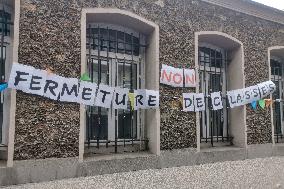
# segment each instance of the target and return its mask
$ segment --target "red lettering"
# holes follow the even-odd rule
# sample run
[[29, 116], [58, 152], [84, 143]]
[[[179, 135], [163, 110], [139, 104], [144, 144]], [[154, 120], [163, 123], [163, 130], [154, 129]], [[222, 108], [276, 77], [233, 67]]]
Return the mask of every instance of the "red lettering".
[[163, 82], [165, 77], [167, 81], [170, 82], [171, 82], [172, 72], [170, 72], [169, 76], [166, 71], [167, 70], [163, 70], [162, 73], [162, 81], [163, 79]]
[[[173, 80], [175, 84], [180, 84], [183, 80], [183, 76], [178, 73], [176, 73], [175, 75], [174, 73]], [[176, 79], [178, 76], [178, 80]]]
[[195, 84], [195, 74], [191, 74], [191, 78], [190, 76], [186, 74], [185, 77], [185, 83], [188, 84], [188, 83]]

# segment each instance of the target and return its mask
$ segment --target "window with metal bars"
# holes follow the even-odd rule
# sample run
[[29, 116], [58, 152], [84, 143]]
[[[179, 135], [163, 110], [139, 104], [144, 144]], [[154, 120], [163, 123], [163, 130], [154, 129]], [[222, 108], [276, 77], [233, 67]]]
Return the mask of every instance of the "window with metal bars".
[[[13, 24], [11, 20], [11, 14], [8, 10], [7, 11], [3, 5], [2, 10], [0, 10], [0, 32], [1, 38], [0, 36], [1, 41], [0, 54], [0, 62], [1, 64], [0, 69], [1, 79], [0, 83], [4, 83], [6, 78], [5, 77], [5, 70], [7, 66], [7, 54], [9, 54], [9, 52], [6, 52], [10, 44], [11, 39], [10, 38], [11, 32], [11, 28]], [[5, 111], [4, 104], [4, 92], [1, 92], [0, 112], [0, 145], [5, 143], [3, 135], [4, 135], [3, 121], [4, 119], [3, 112]]]
[[[98, 84], [106, 84], [115, 87], [128, 88], [132, 92], [137, 89], [144, 88], [144, 75], [145, 37], [141, 34], [126, 28], [110, 24], [95, 24], [88, 24], [86, 33], [87, 33], [87, 70], [92, 81]], [[145, 136], [144, 119], [144, 110], [131, 110], [129, 102], [128, 110], [117, 110], [98, 107], [87, 107], [86, 116], [86, 143], [89, 149], [91, 147], [95, 147], [94, 153], [122, 152], [126, 151], [130, 152], [135, 151], [146, 150], [148, 141]]]
[[[225, 144], [227, 143], [232, 144], [232, 138], [229, 134], [229, 127], [227, 103], [226, 95], [227, 87], [227, 59], [226, 52], [222, 49], [221, 49], [207, 45], [211, 47], [203, 46], [199, 46], [199, 80], [200, 92], [205, 94], [205, 96], [206, 110], [199, 113], [201, 114], [200, 119], [200, 136], [201, 143], [207, 143], [214, 147], [217, 143], [221, 143]], [[213, 92], [219, 92], [219, 90], [222, 94], [223, 98], [223, 104], [224, 108], [220, 110], [212, 110], [210, 95]]]
[[274, 132], [275, 142], [278, 143], [283, 142], [283, 100], [282, 102], [283, 96], [283, 64], [280, 60], [272, 59], [270, 60], [271, 72], [271, 80], [275, 83], [276, 87], [276, 91], [273, 93], [272, 97], [275, 102], [274, 101], [273, 108], [273, 116]]

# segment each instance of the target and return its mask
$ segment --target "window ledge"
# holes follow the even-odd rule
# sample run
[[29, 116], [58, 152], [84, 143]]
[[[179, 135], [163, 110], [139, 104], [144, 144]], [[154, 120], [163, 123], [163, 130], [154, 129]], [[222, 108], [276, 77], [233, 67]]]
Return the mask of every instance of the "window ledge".
[[0, 144], [0, 151], [7, 150], [7, 146], [2, 144]]
[[284, 146], [284, 143], [276, 143], [273, 145], [278, 146]]
[[245, 148], [238, 147], [234, 146], [228, 146], [224, 147], [213, 147], [201, 149], [200, 150], [201, 154], [203, 152], [215, 152], [230, 151], [245, 150]]
[[127, 159], [140, 158], [151, 157], [149, 158], [157, 157], [157, 155], [147, 152], [140, 152], [136, 153], [129, 153], [115, 154], [99, 155], [95, 155], [88, 157], [84, 157], [84, 162], [94, 161], [109, 160], [114, 160]]

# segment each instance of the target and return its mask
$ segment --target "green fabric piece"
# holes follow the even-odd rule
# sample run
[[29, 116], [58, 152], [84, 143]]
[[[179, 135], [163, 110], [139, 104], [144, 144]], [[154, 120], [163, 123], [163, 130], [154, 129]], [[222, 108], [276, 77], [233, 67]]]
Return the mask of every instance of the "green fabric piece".
[[265, 108], [265, 100], [261, 99], [262, 100], [258, 100], [260, 101], [258, 102], [260, 107], [263, 109]]
[[87, 73], [85, 73], [81, 76], [80, 80], [85, 81], [91, 81], [91, 80]]

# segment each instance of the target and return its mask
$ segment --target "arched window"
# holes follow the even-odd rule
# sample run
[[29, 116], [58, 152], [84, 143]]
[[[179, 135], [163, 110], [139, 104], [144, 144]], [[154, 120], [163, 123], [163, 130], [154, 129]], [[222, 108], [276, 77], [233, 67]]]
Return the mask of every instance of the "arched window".
[[[197, 138], [199, 139], [197, 142], [197, 149], [211, 147], [233, 145], [241, 147], [246, 147], [246, 130], [245, 107], [243, 106], [232, 108], [234, 109], [228, 108], [228, 101], [226, 97], [226, 92], [231, 90], [240, 89], [245, 87], [244, 78], [244, 63], [243, 46], [241, 42], [227, 34], [216, 31], [203, 31], [195, 33], [195, 39], [196, 65], [198, 72], [198, 78], [199, 84], [195, 92], [205, 93], [206, 110], [196, 114], [197, 122]], [[220, 92], [223, 99], [223, 109], [219, 110], [213, 110], [210, 95], [213, 92]]]
[[200, 85], [199, 83], [200, 92], [205, 94], [206, 98], [205, 102], [207, 107], [205, 111], [201, 113], [200, 121], [201, 125], [200, 132], [201, 138], [201, 142], [209, 143], [213, 146], [215, 142], [231, 142], [232, 138], [229, 136], [228, 121], [227, 102], [225, 96], [223, 99], [223, 109], [219, 110], [212, 110], [210, 104], [211, 102], [209, 96], [212, 92], [218, 92], [220, 91], [223, 95], [226, 94], [227, 88], [227, 58], [225, 50], [212, 45], [203, 43], [199, 45], [199, 77]]
[[[100, 84], [106, 84], [114, 87], [129, 88], [131, 93], [136, 89], [144, 88], [143, 83], [145, 55], [145, 38], [143, 34], [134, 31], [128, 28], [117, 26], [119, 25], [96, 23], [89, 23], [87, 30], [87, 62], [88, 72], [93, 82]], [[144, 114], [142, 110], [136, 111], [131, 111], [130, 104], [128, 110], [118, 110], [95, 107], [88, 107], [87, 116], [87, 134], [86, 132], [88, 146], [94, 144], [97, 148], [102, 147], [108, 147], [112, 151], [114, 150], [109, 147], [115, 145], [115, 153], [121, 146], [123, 151], [133, 151], [136, 147], [140, 150], [144, 150], [147, 142], [145, 138], [145, 134], [143, 118]]]
[[[158, 25], [130, 12], [124, 10], [108, 8], [87, 8], [82, 10], [81, 25], [82, 38], [81, 39], [81, 73], [89, 73], [91, 79], [98, 84], [106, 84], [115, 87], [129, 88], [130, 92], [136, 89], [140, 89], [159, 90], [159, 29]], [[82, 161], [85, 154], [94, 153], [99, 154], [123, 152], [131, 152], [147, 150], [158, 155], [160, 154], [160, 112], [156, 109], [130, 111], [130, 105], [127, 110], [116, 110], [112, 108], [107, 109], [96, 107], [86, 107], [81, 105], [80, 112], [79, 160]]]

